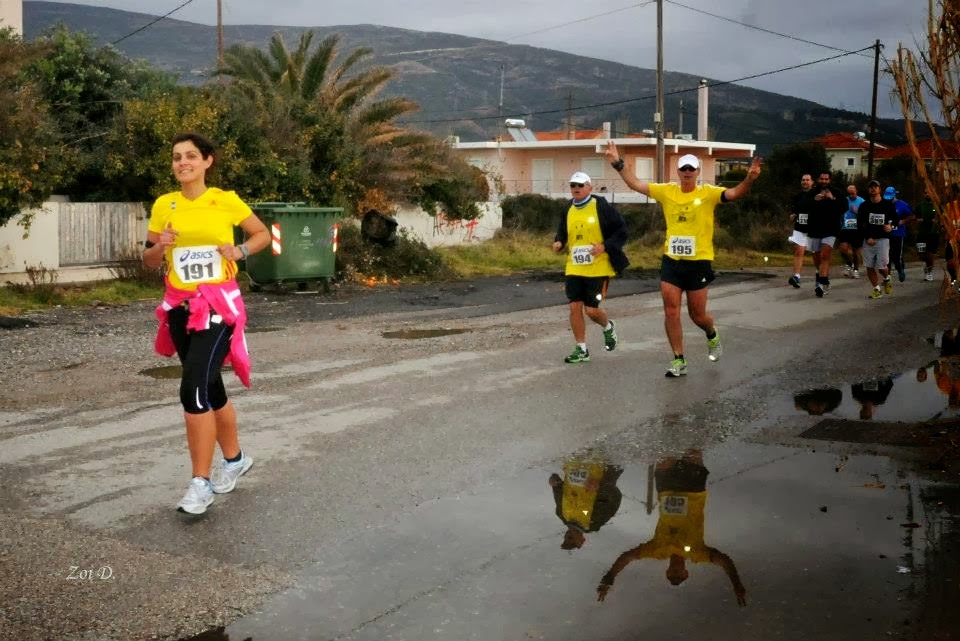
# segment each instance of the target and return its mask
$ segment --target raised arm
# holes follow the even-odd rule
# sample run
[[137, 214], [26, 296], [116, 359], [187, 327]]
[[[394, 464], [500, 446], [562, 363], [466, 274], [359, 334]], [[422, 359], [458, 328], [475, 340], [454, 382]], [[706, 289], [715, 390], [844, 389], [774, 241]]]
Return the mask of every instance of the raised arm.
[[624, 162], [619, 153], [615, 144], [612, 140], [608, 140], [604, 154], [605, 158], [618, 173], [629, 188], [645, 195], [649, 196], [649, 183], [624, 172], [625, 167]]
[[709, 559], [711, 563], [721, 566], [731, 582], [733, 588], [739, 605], [746, 606], [746, 591], [740, 579], [734, 563], [730, 557], [714, 548], [708, 548], [709, 552]]
[[609, 589], [613, 586], [616, 576], [631, 562], [646, 557], [651, 546], [650, 542], [646, 542], [621, 554], [602, 578], [600, 583], [597, 588], [598, 601], [604, 601]]
[[759, 176], [761, 169], [761, 161], [759, 156], [755, 156], [752, 161], [750, 167], [744, 180], [734, 187], [724, 191], [724, 201], [729, 202], [742, 198], [748, 193], [753, 183]]

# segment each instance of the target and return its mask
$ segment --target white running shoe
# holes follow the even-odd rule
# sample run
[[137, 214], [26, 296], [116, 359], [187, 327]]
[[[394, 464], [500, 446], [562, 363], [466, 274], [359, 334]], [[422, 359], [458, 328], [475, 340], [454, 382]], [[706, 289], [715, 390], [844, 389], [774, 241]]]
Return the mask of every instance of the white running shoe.
[[191, 481], [182, 499], [178, 502], [177, 507], [178, 511], [194, 515], [199, 515], [205, 513], [207, 507], [214, 502], [213, 490], [209, 481], [201, 477], [194, 477]]
[[220, 463], [213, 472], [211, 482], [213, 492], [220, 494], [232, 492], [240, 476], [246, 473], [252, 466], [254, 461], [252, 457], [243, 454], [241, 460], [231, 463], [221, 459]]

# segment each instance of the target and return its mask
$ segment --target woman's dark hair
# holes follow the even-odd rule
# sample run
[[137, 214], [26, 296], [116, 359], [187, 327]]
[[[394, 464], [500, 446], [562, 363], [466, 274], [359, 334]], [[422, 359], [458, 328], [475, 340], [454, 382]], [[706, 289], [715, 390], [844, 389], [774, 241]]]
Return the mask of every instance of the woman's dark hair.
[[214, 155], [215, 149], [214, 143], [204, 136], [195, 132], [182, 132], [175, 135], [172, 140], [171, 147], [182, 142], [192, 142], [200, 152], [203, 159], [206, 159], [212, 155]]

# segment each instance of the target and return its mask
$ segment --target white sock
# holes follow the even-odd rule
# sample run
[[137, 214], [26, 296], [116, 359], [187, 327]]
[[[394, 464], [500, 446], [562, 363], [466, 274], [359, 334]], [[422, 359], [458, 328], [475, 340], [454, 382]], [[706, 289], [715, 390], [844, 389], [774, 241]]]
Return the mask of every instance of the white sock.
[[587, 347], [585, 342], [583, 343], [577, 343], [578, 346], [585, 352], [587, 351]]
[[608, 322], [606, 326], [604, 327], [604, 331], [608, 331], [614, 328], [613, 327], [612, 321], [607, 320], [609, 321]]
[[802, 276], [798, 273], [796, 273], [795, 272], [794, 277], [799, 280], [801, 277]]

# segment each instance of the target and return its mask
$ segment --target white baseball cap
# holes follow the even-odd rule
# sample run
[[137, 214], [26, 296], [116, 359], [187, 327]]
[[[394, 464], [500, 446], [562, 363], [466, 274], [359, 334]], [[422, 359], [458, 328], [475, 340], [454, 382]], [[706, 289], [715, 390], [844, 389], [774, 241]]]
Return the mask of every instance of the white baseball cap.
[[570, 177], [569, 182], [574, 183], [591, 184], [591, 180], [589, 175], [581, 171], [577, 171]]
[[685, 154], [678, 159], [677, 164], [677, 169], [681, 168], [685, 166], [691, 166], [696, 169], [700, 169], [700, 164], [699, 160], [695, 155], [691, 154]]

